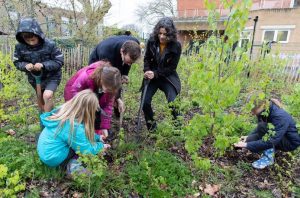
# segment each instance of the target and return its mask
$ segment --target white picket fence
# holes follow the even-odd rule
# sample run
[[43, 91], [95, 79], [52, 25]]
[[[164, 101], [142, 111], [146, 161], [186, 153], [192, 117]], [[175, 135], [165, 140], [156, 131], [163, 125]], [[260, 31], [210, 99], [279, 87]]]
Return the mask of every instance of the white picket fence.
[[287, 60], [287, 63], [282, 72], [285, 74], [286, 74], [286, 82], [292, 83], [296, 83], [300, 82], [300, 69], [299, 71], [300, 65], [300, 54], [280, 54], [279, 57]]

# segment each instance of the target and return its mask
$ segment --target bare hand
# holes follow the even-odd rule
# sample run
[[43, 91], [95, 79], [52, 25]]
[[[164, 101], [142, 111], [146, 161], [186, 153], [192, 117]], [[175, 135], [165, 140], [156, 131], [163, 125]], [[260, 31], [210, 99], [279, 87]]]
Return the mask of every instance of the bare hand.
[[121, 79], [122, 78], [121, 80], [123, 85], [124, 84], [128, 84], [129, 80], [129, 77], [126, 75], [122, 75]]
[[42, 67], [43, 69], [43, 64], [39, 63], [36, 63], [33, 67], [34, 70], [37, 71], [41, 71]]
[[108, 137], [108, 130], [106, 129], [102, 129], [102, 135], [100, 135], [103, 141], [104, 140]]
[[110, 148], [111, 148], [111, 145], [109, 144], [104, 144], [104, 151], [105, 151]]
[[154, 72], [152, 71], [146, 71], [144, 74], [144, 78], [149, 79], [153, 79], [154, 77]]
[[27, 71], [32, 71], [34, 67], [32, 63], [30, 63], [25, 66], [25, 67]]
[[120, 113], [123, 113], [125, 110], [125, 105], [123, 101], [119, 98], [118, 100], [117, 98], [118, 109]]
[[106, 152], [110, 147], [111, 149], [111, 145], [107, 144], [104, 144], [103, 149], [102, 151], [98, 153], [98, 156], [102, 156], [106, 154]]
[[239, 148], [246, 148], [247, 147], [247, 143], [241, 141], [239, 142], [234, 144], [234, 147]]

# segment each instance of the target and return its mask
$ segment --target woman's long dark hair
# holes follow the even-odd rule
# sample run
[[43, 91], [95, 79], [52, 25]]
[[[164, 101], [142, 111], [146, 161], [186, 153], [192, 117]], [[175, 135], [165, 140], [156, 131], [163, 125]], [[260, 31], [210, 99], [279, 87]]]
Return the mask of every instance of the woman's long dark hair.
[[161, 19], [160, 19], [156, 25], [155, 26], [151, 35], [151, 36], [155, 41], [159, 41], [158, 35], [159, 33], [160, 28], [165, 28], [167, 32], [167, 38], [168, 42], [175, 41], [177, 41], [177, 30], [172, 19], [169, 17], [165, 17]]

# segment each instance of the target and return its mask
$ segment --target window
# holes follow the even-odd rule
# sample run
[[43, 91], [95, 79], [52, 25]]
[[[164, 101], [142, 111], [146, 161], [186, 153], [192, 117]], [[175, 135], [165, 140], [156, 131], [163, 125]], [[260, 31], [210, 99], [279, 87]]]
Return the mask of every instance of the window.
[[46, 16], [47, 27], [47, 31], [49, 35], [53, 35], [51, 34], [55, 33], [56, 29], [56, 24], [55, 20], [53, 16]]
[[279, 43], [288, 43], [289, 36], [290, 32], [290, 30], [264, 30], [263, 36], [263, 40], [264, 42], [275, 41]]
[[277, 36], [277, 40], [280, 42], [287, 42], [288, 40], [288, 35], [289, 31], [278, 31]]
[[69, 21], [69, 18], [65, 17], [61, 17], [61, 30], [62, 36], [70, 36], [69, 23], [70, 19]]
[[242, 31], [240, 38], [239, 46], [245, 48], [246, 48], [248, 44], [250, 41], [251, 36], [251, 32], [249, 31]]
[[274, 41], [277, 39], [274, 38], [275, 34], [275, 31], [265, 31], [264, 36], [264, 41]]

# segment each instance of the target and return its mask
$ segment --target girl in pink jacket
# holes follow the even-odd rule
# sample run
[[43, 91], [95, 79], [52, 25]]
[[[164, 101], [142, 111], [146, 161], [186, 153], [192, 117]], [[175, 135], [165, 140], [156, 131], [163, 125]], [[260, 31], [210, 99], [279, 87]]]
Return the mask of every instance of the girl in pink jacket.
[[113, 105], [115, 98], [116, 93], [117, 93], [121, 86], [121, 77], [120, 73], [118, 69], [111, 66], [109, 62], [103, 61], [99, 61], [92, 64], [81, 69], [73, 76], [69, 80], [66, 84], [64, 91], [64, 97], [65, 101], [67, 101], [74, 97], [79, 91], [86, 89], [90, 89], [94, 91], [97, 95], [99, 102], [100, 107], [100, 111], [96, 113], [95, 128], [95, 132], [99, 135], [104, 135], [104, 138], [106, 138], [108, 134], [108, 129], [110, 129], [111, 118], [112, 114]]

